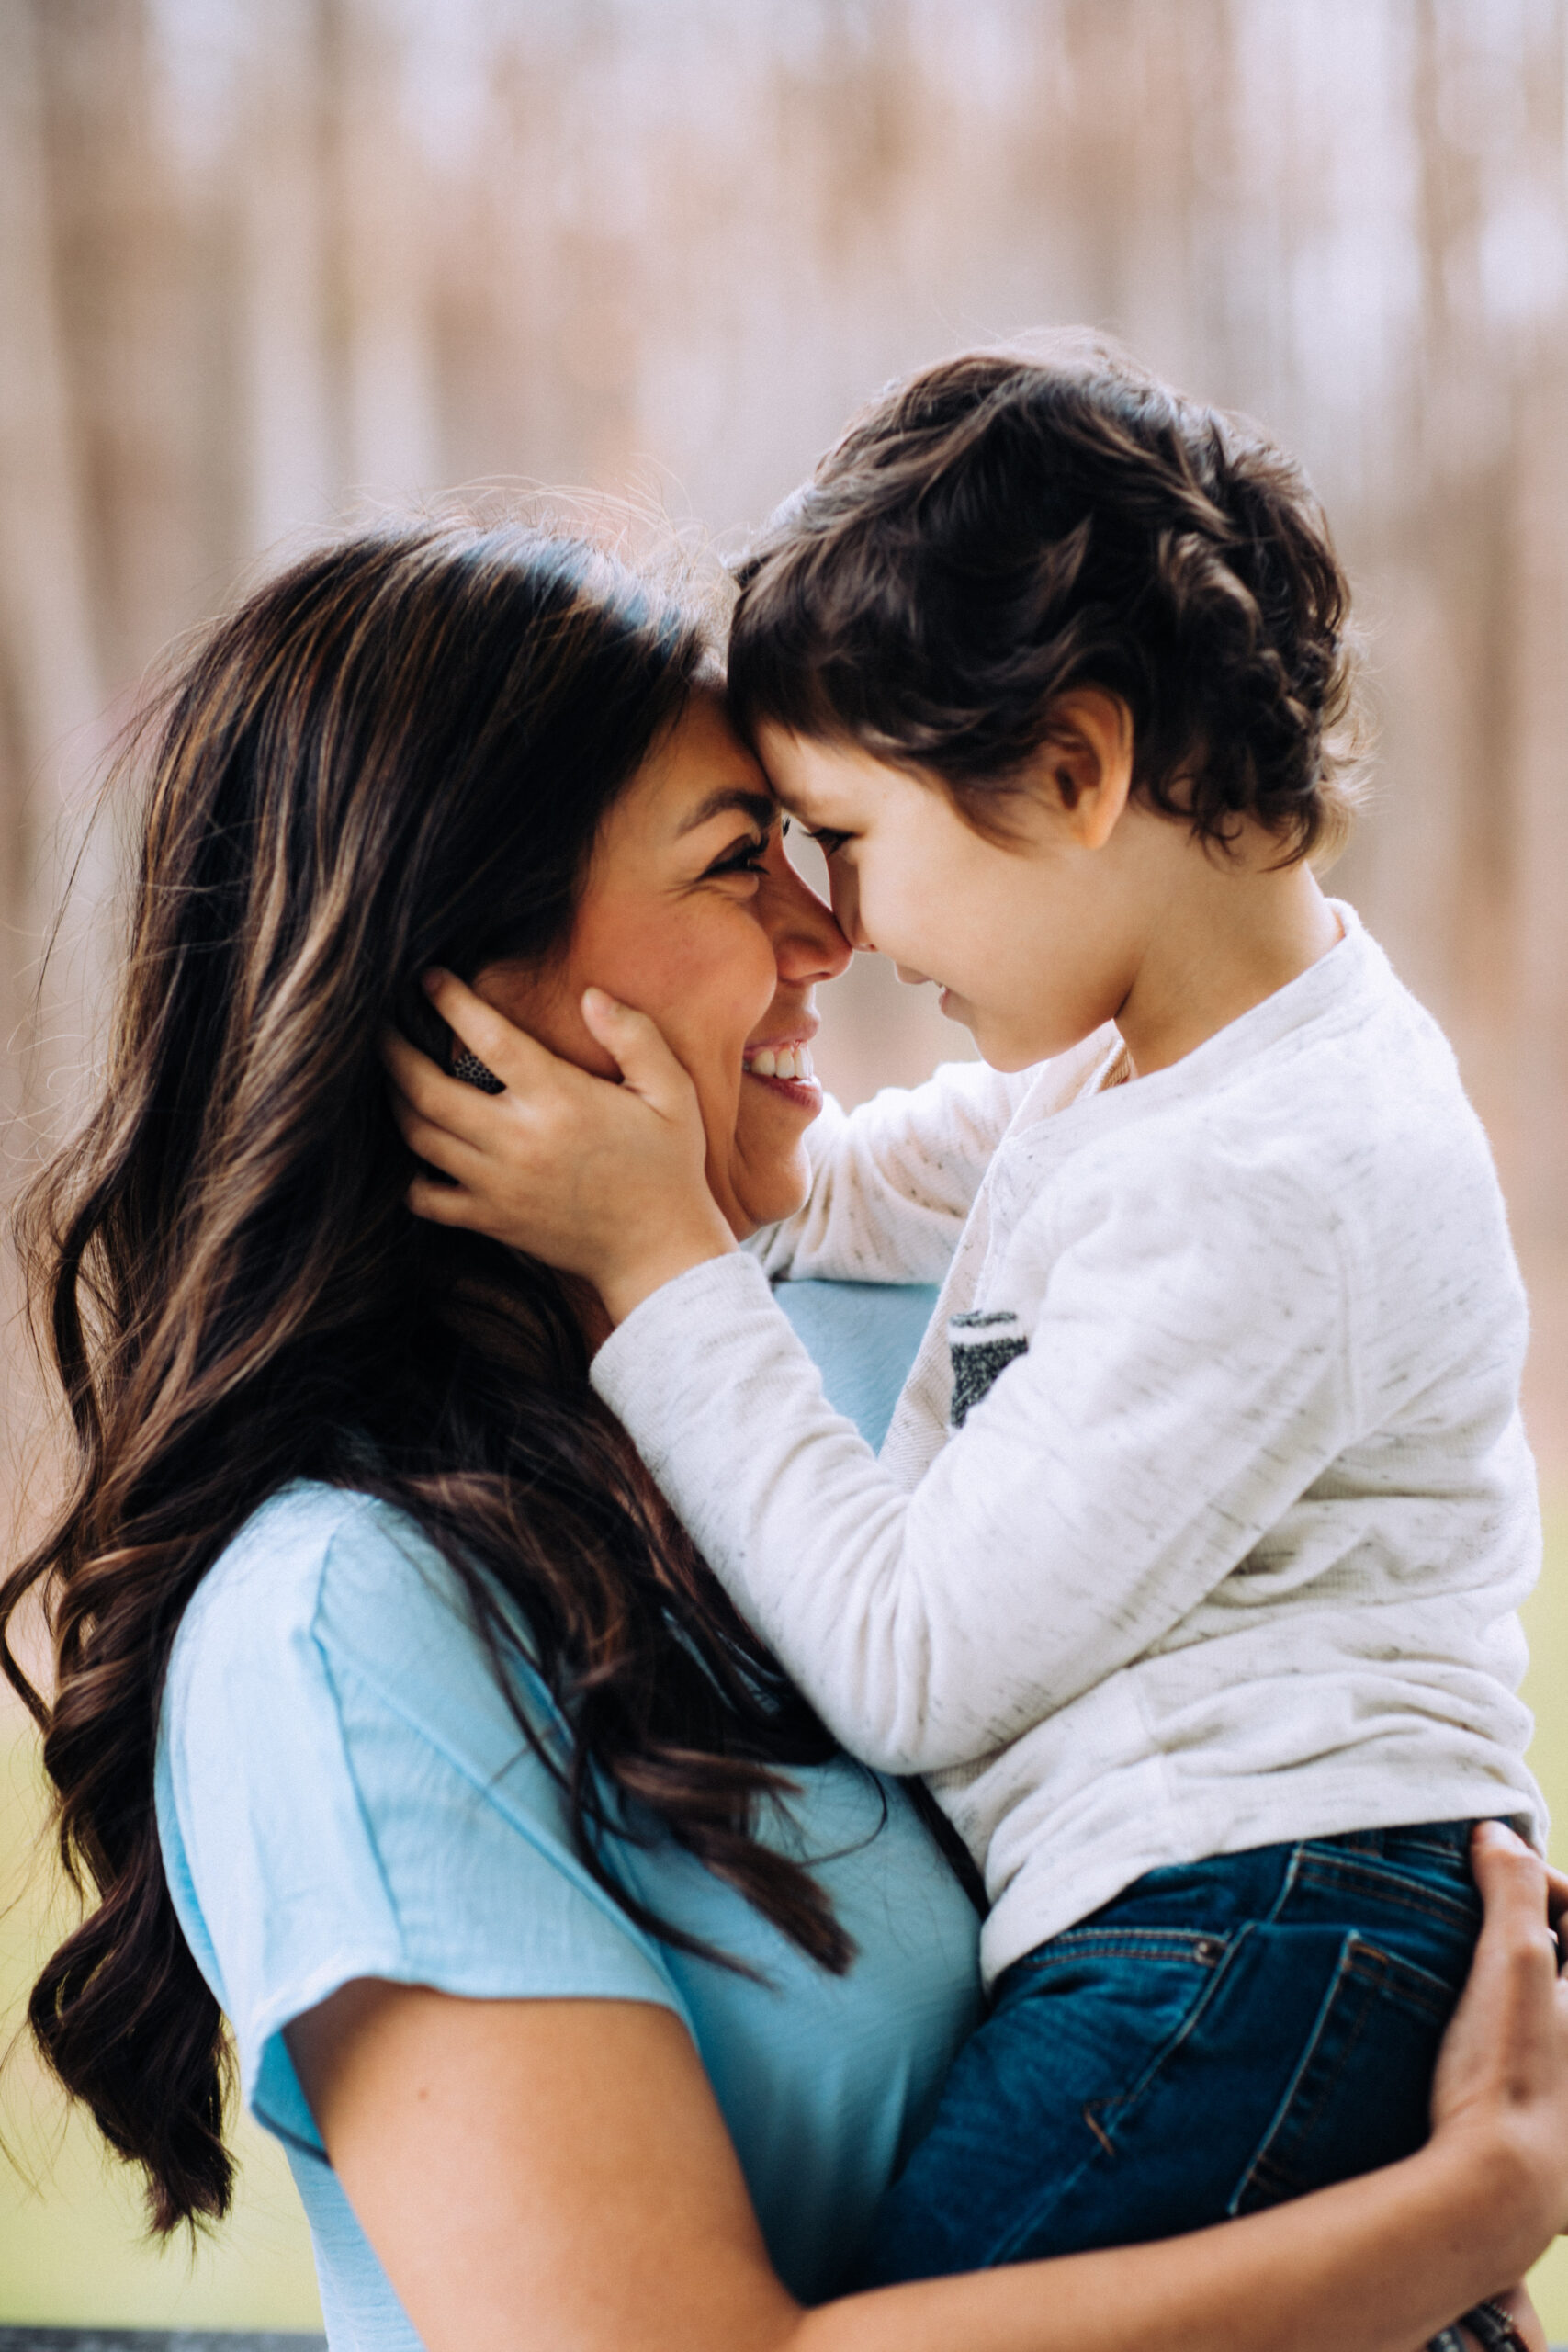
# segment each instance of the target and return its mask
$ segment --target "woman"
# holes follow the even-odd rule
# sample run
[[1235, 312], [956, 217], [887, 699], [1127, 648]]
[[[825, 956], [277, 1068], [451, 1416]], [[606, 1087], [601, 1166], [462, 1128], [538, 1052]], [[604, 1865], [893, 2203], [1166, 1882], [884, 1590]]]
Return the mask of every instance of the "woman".
[[697, 1082], [712, 1188], [738, 1234], [784, 1214], [804, 1193], [812, 985], [842, 967], [843, 941], [785, 863], [762, 779], [728, 731], [699, 634], [606, 560], [572, 542], [454, 524], [362, 536], [304, 560], [213, 628], [175, 683], [152, 736], [143, 852], [107, 1087], [82, 1137], [44, 1176], [27, 1216], [36, 1289], [78, 1433], [77, 1480], [54, 1528], [0, 1594], [6, 1622], [36, 1585], [50, 1596], [58, 1668], [52, 1703], [36, 1698], [67, 1855], [99, 1903], [44, 1969], [30, 2010], [40, 2045], [118, 2152], [143, 2166], [159, 2229], [225, 2210], [223, 2009], [233, 2024], [244, 2096], [287, 2145], [310, 2220], [333, 2345], [837, 2347], [1212, 2341], [1399, 2352], [1523, 2269], [1568, 2206], [1568, 2040], [1535, 1863], [1500, 1830], [1477, 1860], [1492, 1913], [1473, 1989], [1450, 2041], [1430, 2148], [1370, 2180], [1179, 2244], [824, 2301], [976, 2011], [974, 1915], [907, 1796], [843, 1762], [719, 1596], [586, 1383], [598, 1303], [473, 1235], [414, 1224], [377, 1055], [383, 1023], [447, 1054], [416, 976], [445, 964], [555, 1046], [601, 1069], [575, 1010], [589, 974], [653, 1013]]

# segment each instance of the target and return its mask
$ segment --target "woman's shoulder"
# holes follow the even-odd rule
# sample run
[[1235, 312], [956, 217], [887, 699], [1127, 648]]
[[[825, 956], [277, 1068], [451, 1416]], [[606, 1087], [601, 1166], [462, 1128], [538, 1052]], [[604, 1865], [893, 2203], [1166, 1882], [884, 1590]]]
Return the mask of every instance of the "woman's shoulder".
[[236, 2031], [246, 2098], [265, 2121], [310, 2148], [315, 2136], [279, 2036], [287, 2024], [355, 1976], [423, 1984], [470, 1997], [618, 1997], [682, 2006], [655, 1950], [593, 1879], [576, 1852], [558, 1779], [524, 1732], [513, 1699], [547, 1738], [547, 1699], [530, 1702], [521, 1657], [505, 1689], [466, 1608], [465, 1588], [406, 1514], [367, 1495], [295, 1486], [257, 1509], [220, 1556], [186, 1611], [164, 1692], [157, 1768], [157, 1815], [168, 1883], [186, 1937]]
[[263, 1690], [268, 1713], [275, 1717], [293, 1684], [353, 1674], [409, 1708], [412, 1721], [426, 1722], [443, 1688], [456, 1679], [467, 1705], [482, 1659], [468, 1593], [452, 1566], [409, 1513], [368, 1493], [299, 1479], [277, 1491], [253, 1512], [223, 1549], [187, 1605], [171, 1658], [169, 1691], [177, 1708], [199, 1687], [220, 1693], [231, 1710], [253, 1689]]
[[299, 1478], [278, 1489], [254, 1509], [226, 1544], [190, 1600], [181, 1629], [181, 1640], [207, 1642], [231, 1636], [309, 1629], [317, 1623], [328, 1595], [349, 1601], [385, 1592], [389, 1582], [424, 1585], [434, 1592], [456, 1580], [409, 1514], [364, 1491]]

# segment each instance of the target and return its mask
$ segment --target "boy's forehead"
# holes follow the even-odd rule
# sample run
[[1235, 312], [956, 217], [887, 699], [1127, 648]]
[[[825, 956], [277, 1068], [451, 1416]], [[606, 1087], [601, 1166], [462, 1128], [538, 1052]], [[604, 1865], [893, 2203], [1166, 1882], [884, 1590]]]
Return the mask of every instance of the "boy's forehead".
[[863, 801], [888, 772], [869, 753], [854, 743], [807, 737], [765, 723], [757, 730], [757, 749], [766, 775], [784, 808], [807, 822]]

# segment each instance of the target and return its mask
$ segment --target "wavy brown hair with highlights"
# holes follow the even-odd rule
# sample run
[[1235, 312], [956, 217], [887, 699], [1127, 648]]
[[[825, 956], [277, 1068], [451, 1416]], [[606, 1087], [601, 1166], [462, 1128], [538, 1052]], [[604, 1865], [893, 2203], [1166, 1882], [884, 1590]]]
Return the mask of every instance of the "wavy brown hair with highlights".
[[1149, 804], [1221, 846], [1249, 816], [1280, 839], [1283, 862], [1336, 850], [1348, 831], [1356, 796], [1357, 734], [1349, 592], [1320, 508], [1296, 464], [1256, 425], [1185, 398], [1108, 345], [1065, 336], [1055, 356], [976, 352], [937, 364], [894, 386], [856, 419], [741, 562], [729, 661], [732, 708], [748, 731], [767, 720], [809, 737], [844, 740], [939, 784], [975, 827], [1006, 837], [1008, 800], [1037, 765], [1062, 695], [1091, 684], [1121, 696], [1134, 719], [1134, 786]]
[[[141, 856], [107, 1072], [84, 1130], [33, 1185], [19, 1227], [40, 1339], [70, 1407], [75, 1479], [53, 1526], [0, 1588], [6, 1668], [41, 1726], [63, 1863], [90, 1905], [33, 1988], [29, 2023], [44, 2057], [118, 2153], [144, 2169], [156, 2229], [224, 2213], [232, 2184], [223, 2136], [228, 2053], [220, 2011], [181, 1935], [164, 1873], [153, 1806], [154, 1750], [164, 1672], [185, 1605], [243, 1521], [288, 1480], [311, 1478], [388, 1499], [418, 1521], [466, 1589], [479, 1642], [502, 1671], [506, 1600], [521, 1607], [537, 1662], [575, 1728], [570, 1763], [556, 1767], [513, 1699], [520, 1734], [561, 1774], [582, 1859], [630, 1915], [676, 1944], [688, 1940], [637, 1905], [605, 1866], [615, 1826], [673, 1837], [829, 1969], [844, 1968], [852, 1951], [815, 1881], [754, 1834], [784, 1768], [830, 1753], [828, 1737], [759, 1649], [659, 1500], [624, 1433], [590, 1389], [584, 1338], [554, 1274], [480, 1237], [415, 1221], [402, 1200], [412, 1166], [389, 1114], [377, 1037], [389, 1021], [437, 1055], [448, 1045], [417, 982], [433, 963], [470, 975], [494, 959], [544, 957], [564, 942], [601, 820], [705, 681], [702, 632], [615, 562], [580, 541], [450, 522], [363, 533], [307, 557], [216, 624], [186, 660], [130, 755], [146, 791]], [[50, 1695], [32, 1689], [8, 1642], [17, 1609], [41, 1594], [54, 1641]]]

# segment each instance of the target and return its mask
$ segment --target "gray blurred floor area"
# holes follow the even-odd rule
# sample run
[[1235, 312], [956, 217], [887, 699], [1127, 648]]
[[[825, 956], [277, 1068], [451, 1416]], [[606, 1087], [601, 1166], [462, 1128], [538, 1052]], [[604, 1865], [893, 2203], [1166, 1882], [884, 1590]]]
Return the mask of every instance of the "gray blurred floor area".
[[325, 2352], [325, 2335], [301, 2333], [258, 2333], [77, 2329], [19, 2325], [0, 2326], [0, 2352]]

